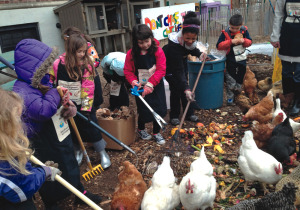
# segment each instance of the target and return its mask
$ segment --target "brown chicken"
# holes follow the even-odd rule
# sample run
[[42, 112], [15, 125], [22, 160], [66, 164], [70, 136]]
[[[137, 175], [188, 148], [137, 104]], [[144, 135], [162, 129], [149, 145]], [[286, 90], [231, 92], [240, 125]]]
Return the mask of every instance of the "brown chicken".
[[234, 38], [235, 39], [242, 39], [243, 38], [243, 34], [241, 33], [239, 33], [235, 35]]
[[279, 94], [279, 98], [281, 102], [281, 107], [285, 109], [285, 110], [289, 108], [290, 105], [294, 98], [294, 93], [289, 93], [285, 95], [281, 94]]
[[124, 168], [118, 176], [119, 182], [116, 188], [112, 198], [111, 206], [111, 210], [139, 210], [144, 194], [147, 189], [147, 186], [140, 172], [136, 169], [134, 165], [127, 161], [123, 162]]
[[272, 95], [276, 98], [279, 94], [283, 94], [282, 83], [281, 79], [280, 81], [276, 81], [276, 82], [272, 84], [272, 88], [269, 90], [274, 94]]
[[244, 114], [250, 109], [253, 104], [252, 103], [250, 99], [246, 96], [244, 91], [243, 91], [238, 95], [236, 96], [235, 101], [238, 106]]
[[247, 65], [246, 70], [246, 71], [243, 82], [243, 87], [245, 91], [249, 98], [252, 102], [254, 104], [258, 103], [259, 100], [257, 95], [255, 91], [257, 84], [257, 79], [255, 78], [255, 74], [251, 71], [249, 67]]
[[273, 120], [271, 123], [264, 124], [257, 121], [253, 121], [253, 124], [251, 129], [253, 133], [253, 137], [256, 143], [257, 147], [261, 149], [265, 147], [267, 144], [269, 139], [271, 138], [272, 132], [276, 125], [280, 124], [283, 120], [283, 113], [279, 113]]
[[192, 56], [190, 53], [187, 57], [188, 60], [194, 62], [200, 61], [199, 60], [199, 58], [198, 60], [196, 56]]
[[271, 121], [272, 117], [272, 112], [274, 105], [273, 96], [272, 92], [269, 91], [267, 95], [257, 104], [251, 107], [247, 113], [243, 116], [243, 121], [247, 121], [251, 120], [251, 121], [255, 120], [259, 122], [260, 123], [267, 123]]
[[264, 80], [260, 80], [257, 85], [258, 85], [258, 88], [263, 91], [267, 92], [268, 91], [272, 88], [272, 78], [268, 77], [267, 76]]

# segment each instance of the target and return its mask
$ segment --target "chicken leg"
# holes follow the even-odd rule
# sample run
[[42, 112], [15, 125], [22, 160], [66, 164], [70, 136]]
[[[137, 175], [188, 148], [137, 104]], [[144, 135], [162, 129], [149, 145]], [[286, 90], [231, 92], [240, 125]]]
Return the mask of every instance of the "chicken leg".
[[269, 191], [266, 187], [266, 183], [260, 183], [264, 191], [264, 195], [268, 194], [269, 192]]

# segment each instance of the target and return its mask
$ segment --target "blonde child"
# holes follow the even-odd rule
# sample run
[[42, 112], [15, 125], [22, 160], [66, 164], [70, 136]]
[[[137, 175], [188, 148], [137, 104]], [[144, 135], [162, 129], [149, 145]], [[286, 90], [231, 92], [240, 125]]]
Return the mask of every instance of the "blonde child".
[[0, 105], [1, 109], [0, 110], [0, 197], [1, 209], [25, 209], [27, 210], [36, 209], [32, 199], [33, 195], [38, 191], [45, 181], [49, 180], [54, 181], [55, 174], [60, 174], [60, 172], [57, 168], [46, 166], [36, 167], [32, 167], [31, 163], [28, 161], [32, 151], [29, 147], [29, 141], [24, 132], [22, 125], [21, 117], [23, 105], [23, 101], [16, 93], [0, 89], [0, 98], [1, 96]]
[[[100, 105], [98, 102], [102, 100], [101, 87], [100, 83], [96, 83], [94, 79], [97, 74], [92, 61], [87, 53], [88, 45], [85, 38], [78, 34], [73, 34], [68, 37], [65, 45], [66, 49], [66, 53], [62, 55], [55, 61], [53, 65], [52, 82], [55, 84], [69, 89], [71, 93], [71, 100], [76, 103], [77, 110], [86, 116], [97, 124], [96, 110]], [[105, 150], [106, 143], [99, 130], [90, 125], [90, 123], [78, 117], [74, 117], [74, 118], [82, 139], [92, 143], [96, 152], [100, 155], [101, 160], [101, 164], [104, 169], [109, 167], [111, 163], [109, 156]], [[72, 130], [73, 139], [77, 138]]]
[[[80, 181], [80, 171], [74, 153], [72, 138], [66, 125], [65, 120], [76, 115], [76, 106], [66, 97], [62, 100], [56, 88], [53, 88], [50, 79], [49, 71], [52, 67], [54, 61], [58, 54], [57, 48], [51, 48], [42, 42], [32, 39], [24, 39], [17, 44], [15, 51], [15, 68], [18, 79], [14, 85], [13, 90], [18, 93], [23, 98], [25, 107], [22, 117], [27, 126], [27, 135], [35, 151], [35, 155], [42, 161], [52, 160], [58, 163], [64, 179], [96, 203], [101, 201], [100, 197], [86, 191]], [[65, 198], [70, 195], [70, 191], [57, 182], [52, 183], [46, 183], [38, 190], [45, 205], [46, 209], [58, 209], [57, 202]], [[65, 119], [59, 119], [56, 114], [60, 109], [61, 105], [69, 104], [69, 106], [62, 109], [62, 113]], [[75, 203], [81, 203], [81, 199], [76, 197]]]
[[[133, 87], [137, 86], [144, 89], [142, 95], [155, 112], [157, 112], [162, 118], [167, 114], [165, 91], [162, 78], [165, 76], [166, 70], [166, 59], [163, 51], [159, 46], [158, 40], [155, 40], [151, 30], [146, 24], [140, 24], [135, 26], [134, 27], [132, 33], [132, 43], [133, 47], [127, 53], [124, 68], [124, 74], [126, 79]], [[138, 135], [144, 140], [150, 140], [152, 137], [145, 129], [145, 123], [153, 122], [153, 137], [157, 143], [160, 144], [164, 144], [165, 140], [160, 133], [160, 127], [149, 110], [140, 99], [136, 98], [137, 107], [139, 115], [138, 120]]]

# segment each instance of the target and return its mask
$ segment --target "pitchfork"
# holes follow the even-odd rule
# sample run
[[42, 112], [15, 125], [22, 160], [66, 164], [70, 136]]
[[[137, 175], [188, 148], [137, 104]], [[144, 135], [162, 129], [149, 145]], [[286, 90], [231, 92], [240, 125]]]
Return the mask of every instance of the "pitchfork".
[[[90, 170], [82, 175], [85, 180], [86, 181], [91, 179], [89, 178], [94, 178], [93, 175], [95, 176], [95, 172], [97, 175], [99, 171], [100, 174], [102, 169], [103, 172], [104, 171], [101, 165], [102, 164], [97, 165], [96, 167], [92, 167], [91, 162], [89, 158], [86, 150], [83, 144], [83, 142], [80, 135], [74, 120], [75, 119], [71, 118], [69, 119], [74, 130], [81, 148], [84, 156], [85, 156], [88, 166]], [[63, 97], [63, 93], [60, 87], [58, 85], [57, 89], [61, 97]]]

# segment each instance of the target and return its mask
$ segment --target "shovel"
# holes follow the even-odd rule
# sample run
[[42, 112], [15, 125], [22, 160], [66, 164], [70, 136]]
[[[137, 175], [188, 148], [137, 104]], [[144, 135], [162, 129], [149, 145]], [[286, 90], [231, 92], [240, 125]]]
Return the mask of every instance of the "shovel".
[[[102, 210], [102, 208], [101, 208], [97, 205], [91, 200], [79, 191], [64, 179], [61, 176], [57, 175], [55, 176], [55, 180], [62, 184], [65, 187], [82, 200], [88, 205], [94, 209], [98, 210]], [[45, 166], [45, 164], [44, 164], [34, 156], [32, 155], [31, 154], [30, 159], [34, 164]]]
[[[189, 99], [183, 114], [178, 128], [175, 132], [175, 133], [172, 137], [172, 142], [177, 142], [178, 144], [178, 140], [179, 134], [181, 129], [185, 118], [189, 107], [191, 102]], [[194, 93], [196, 88], [202, 72], [206, 61], [207, 55], [205, 55], [205, 56], [200, 69], [195, 82], [192, 90], [192, 96]]]
[[[83, 151], [83, 155], [85, 156], [88, 166], [90, 170], [91, 171], [89, 171], [82, 175], [86, 182], [88, 180], [86, 179], [94, 178], [93, 175], [95, 176], [95, 172], [97, 175], [99, 171], [100, 174], [102, 169], [102, 171], [104, 171], [101, 165], [102, 164], [97, 165], [96, 167], [92, 167], [91, 162], [89, 158], [85, 148], [84, 146], [80, 135], [74, 120], [75, 119], [71, 118], [69, 119], [74, 130], [79, 143], [82, 151]], [[59, 85], [57, 88], [57, 89], [60, 96], [63, 97], [63, 93]]]
[[133, 87], [135, 88], [131, 88], [131, 94], [135, 96], [138, 96], [139, 98], [146, 106], [150, 111], [157, 122], [162, 129], [163, 131], [165, 128], [165, 127], [167, 124], [160, 115], [157, 114], [149, 105], [139, 93], [145, 91], [142, 89], [143, 90], [138, 90], [138, 86]]

